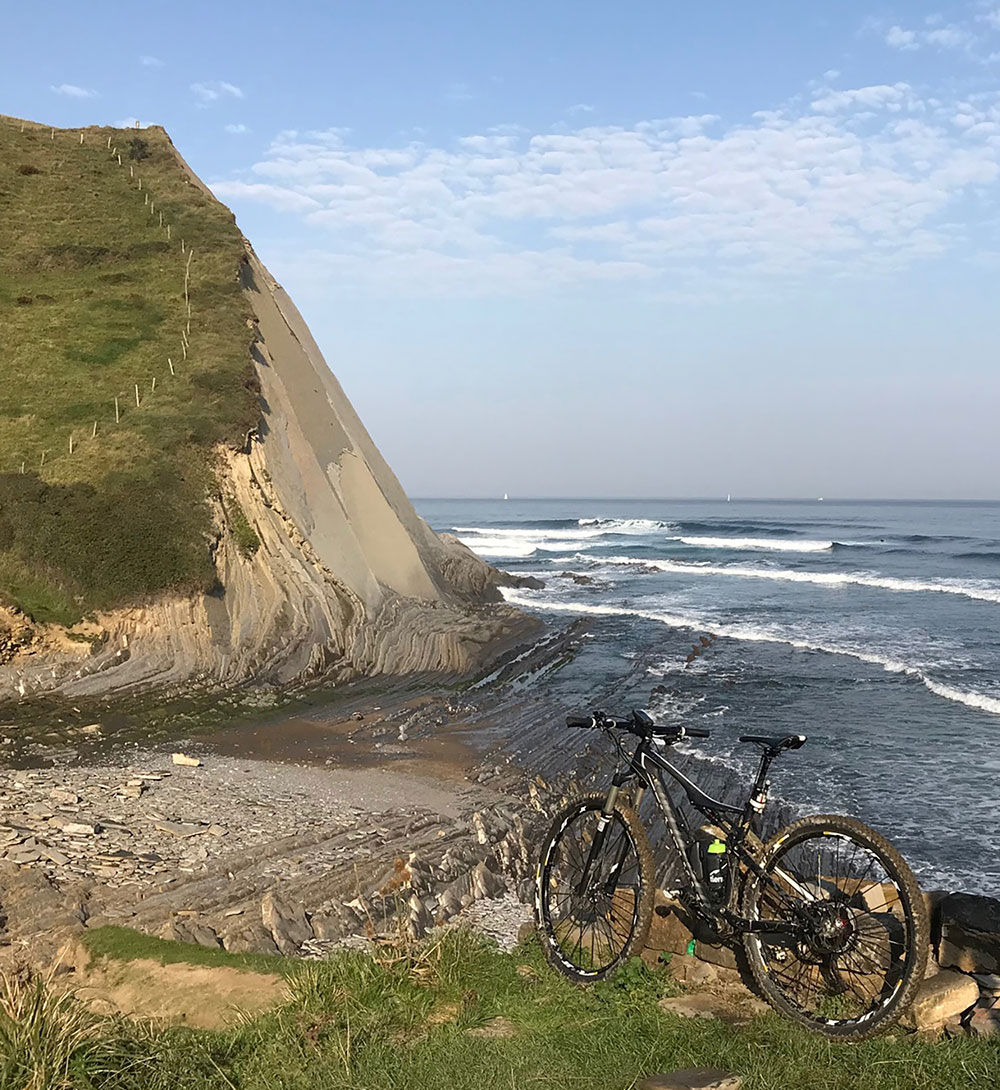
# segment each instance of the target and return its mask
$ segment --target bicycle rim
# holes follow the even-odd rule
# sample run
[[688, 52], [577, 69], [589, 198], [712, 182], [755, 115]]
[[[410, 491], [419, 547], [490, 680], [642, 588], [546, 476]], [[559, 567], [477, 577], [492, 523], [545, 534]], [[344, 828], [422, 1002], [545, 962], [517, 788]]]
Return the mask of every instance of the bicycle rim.
[[616, 810], [611, 817], [602, 847], [593, 859], [585, 890], [580, 887], [602, 816], [600, 806], [588, 801], [566, 815], [551, 837], [539, 865], [539, 915], [552, 956], [568, 974], [579, 979], [599, 979], [614, 969], [627, 954], [639, 926], [645, 888], [638, 848], [626, 822]]
[[917, 951], [915, 910], [905, 877], [889, 853], [851, 832], [814, 826], [783, 839], [765, 864], [765, 877], [757, 879], [748, 914], [752, 918], [805, 927], [803, 932], [794, 942], [786, 935], [757, 934], [749, 937], [760, 981], [781, 1009], [831, 1036], [846, 1036], [888, 1018], [914, 971]]

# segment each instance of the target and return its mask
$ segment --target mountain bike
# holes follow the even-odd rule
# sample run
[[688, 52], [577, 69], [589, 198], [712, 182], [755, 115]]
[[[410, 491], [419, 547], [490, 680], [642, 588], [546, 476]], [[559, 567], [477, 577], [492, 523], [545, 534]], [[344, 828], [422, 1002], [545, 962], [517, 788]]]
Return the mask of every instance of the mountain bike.
[[[822, 814], [793, 821], [764, 844], [754, 833], [753, 821], [767, 806], [770, 766], [781, 753], [804, 746], [805, 736], [742, 736], [739, 741], [760, 747], [760, 764], [745, 804], [737, 807], [709, 796], [665, 757], [665, 750], [686, 738], [710, 738], [710, 732], [677, 726], [657, 726], [647, 712], [637, 711], [620, 718], [599, 712], [566, 718], [568, 727], [601, 730], [617, 748], [617, 768], [607, 793], [577, 797], [555, 818], [541, 852], [536, 879], [536, 916], [542, 943], [551, 964], [579, 984], [604, 978], [645, 947], [651, 923], [657, 875], [652, 850], [638, 812], [645, 791], [651, 791], [665, 827], [674, 868], [683, 885], [673, 894], [687, 912], [722, 941], [739, 950], [758, 992], [779, 1012], [832, 1039], [860, 1041], [895, 1023], [909, 1006], [925, 974], [930, 930], [924, 899], [909, 867], [888, 840], [856, 819]], [[680, 786], [692, 808], [710, 823], [696, 830], [667, 792], [664, 773]], [[639, 739], [632, 753], [626, 735]]]

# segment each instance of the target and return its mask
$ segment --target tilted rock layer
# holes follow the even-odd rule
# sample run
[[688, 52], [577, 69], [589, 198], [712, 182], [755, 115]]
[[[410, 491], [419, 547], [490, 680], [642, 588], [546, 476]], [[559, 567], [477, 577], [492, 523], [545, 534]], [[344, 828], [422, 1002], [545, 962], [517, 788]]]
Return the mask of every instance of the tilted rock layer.
[[[327, 676], [335, 680], [370, 674], [424, 672], [467, 674], [531, 631], [533, 622], [501, 602], [492, 570], [452, 537], [438, 537], [419, 517], [326, 364], [299, 312], [247, 245], [239, 277], [255, 317], [256, 339], [252, 352], [261, 387], [262, 420], [241, 451], [219, 448], [217, 470], [223, 498], [216, 503], [214, 554], [219, 586], [213, 594], [166, 598], [96, 617], [77, 632], [29, 625], [18, 614], [0, 610], [0, 699], [49, 692], [83, 696], [192, 682], [232, 684], [253, 679], [283, 683]], [[238, 542], [247, 522], [260, 543], [253, 551]], [[177, 156], [193, 184], [202, 185]]]

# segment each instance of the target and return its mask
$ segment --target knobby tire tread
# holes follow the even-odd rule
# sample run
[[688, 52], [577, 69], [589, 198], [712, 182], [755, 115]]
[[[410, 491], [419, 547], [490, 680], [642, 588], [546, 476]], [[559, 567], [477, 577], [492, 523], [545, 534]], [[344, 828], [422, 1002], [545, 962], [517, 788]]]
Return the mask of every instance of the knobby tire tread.
[[[914, 875], [900, 853], [885, 837], [856, 819], [838, 815], [816, 815], [800, 819], [779, 830], [764, 846], [757, 860], [765, 867], [787, 840], [807, 830], [819, 833], [828, 830], [855, 837], [875, 850], [891, 868], [909, 905], [912, 919], [914, 955], [906, 981], [887, 1006], [866, 1021], [855, 1026], [825, 1026], [805, 1014], [786, 1000], [780, 989], [773, 984], [760, 956], [754, 935], [743, 935], [742, 944], [747, 965], [759, 994], [779, 1013], [835, 1041], [848, 1042], [862, 1041], [883, 1032], [896, 1023], [909, 1009], [924, 978], [930, 945], [930, 926], [924, 898]], [[748, 916], [753, 888], [761, 879], [748, 872], [742, 891], [742, 915]]]
[[536, 877], [535, 906], [536, 925], [546, 959], [561, 973], [578, 984], [590, 983], [610, 977], [631, 957], [645, 948], [651, 926], [654, 903], [656, 870], [652, 850], [638, 813], [619, 799], [613, 811], [623, 821], [636, 849], [642, 886], [635, 928], [622, 952], [612, 965], [596, 973], [575, 973], [556, 953], [557, 942], [549, 922], [543, 914], [542, 883], [546, 880], [547, 862], [555, 841], [568, 819], [591, 810], [603, 811], [607, 798], [606, 794], [595, 794], [578, 797], [566, 805], [553, 819], [540, 854]]

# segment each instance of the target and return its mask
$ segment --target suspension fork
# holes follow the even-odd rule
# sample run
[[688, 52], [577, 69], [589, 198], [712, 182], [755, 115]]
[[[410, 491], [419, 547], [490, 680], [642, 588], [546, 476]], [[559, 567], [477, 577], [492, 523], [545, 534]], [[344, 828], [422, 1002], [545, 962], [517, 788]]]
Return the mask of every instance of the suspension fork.
[[[604, 887], [605, 893], [611, 895], [616, 890], [619, 877], [626, 860], [629, 846], [628, 841], [624, 840], [621, 847], [617, 861], [612, 868]], [[638, 814], [644, 792], [644, 785], [640, 782], [636, 787], [634, 795], [633, 808]]]
[[[591, 872], [603, 848], [612, 821], [620, 790], [628, 777], [620, 773], [615, 776], [606, 798], [598, 823], [598, 827], [591, 846], [581, 879], [576, 888], [577, 895], [585, 895], [589, 890]], [[627, 855], [629, 845], [625, 842], [605, 884], [605, 888], [610, 892], [615, 886]], [[637, 793], [637, 798], [641, 797], [641, 786]]]

